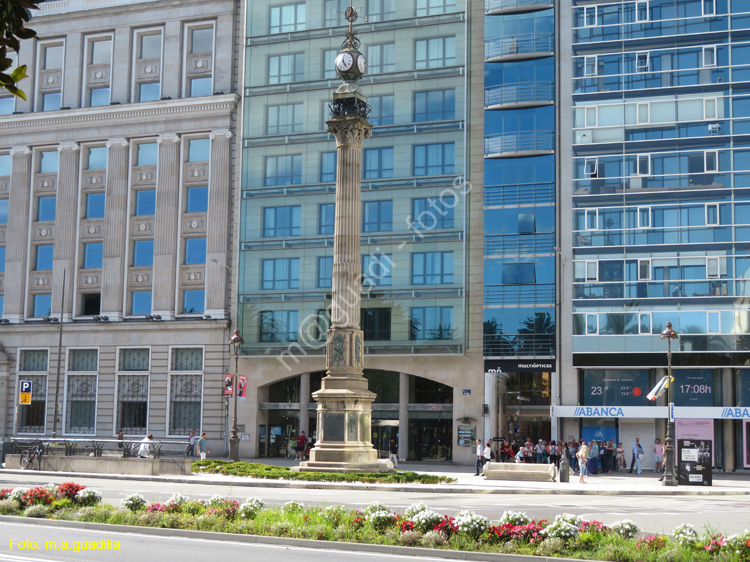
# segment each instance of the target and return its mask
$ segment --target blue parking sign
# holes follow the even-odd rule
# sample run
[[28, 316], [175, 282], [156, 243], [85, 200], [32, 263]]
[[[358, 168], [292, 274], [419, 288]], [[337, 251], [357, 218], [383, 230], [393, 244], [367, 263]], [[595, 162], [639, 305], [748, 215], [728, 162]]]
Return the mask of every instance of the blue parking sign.
[[20, 392], [23, 393], [30, 393], [32, 390], [32, 381], [26, 381], [22, 380], [21, 382], [20, 380]]

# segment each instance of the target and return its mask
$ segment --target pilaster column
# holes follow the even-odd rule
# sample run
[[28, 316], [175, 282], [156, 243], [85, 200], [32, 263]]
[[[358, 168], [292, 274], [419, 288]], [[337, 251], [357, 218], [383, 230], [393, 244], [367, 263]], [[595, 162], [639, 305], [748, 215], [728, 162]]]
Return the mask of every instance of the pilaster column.
[[405, 373], [399, 373], [399, 421], [398, 448], [398, 459], [408, 459], [408, 438], [409, 432], [408, 428], [409, 420], [408, 413], [409, 391], [409, 375]]
[[231, 186], [230, 178], [231, 158], [231, 141], [232, 133], [228, 130], [215, 130], [210, 133], [211, 146], [208, 211], [207, 224], [207, 250], [205, 276], [206, 314], [214, 318], [227, 318], [227, 280], [232, 275], [227, 263]]
[[300, 425], [299, 430], [304, 431], [309, 440], [310, 436], [309, 427], [309, 419], [308, 404], [310, 401], [310, 373], [303, 373], [300, 378], [300, 385], [299, 398], [300, 406], [299, 410], [300, 420]]
[[110, 321], [121, 321], [123, 317], [123, 292], [125, 283], [126, 267], [125, 259], [126, 253], [128, 214], [127, 200], [128, 190], [128, 140], [124, 138], [113, 138], [106, 143], [108, 150], [108, 160], [106, 180], [105, 210], [102, 273], [101, 314], [109, 317]]
[[152, 287], [152, 306], [153, 314], [158, 314], [165, 320], [175, 319], [175, 284], [177, 280], [177, 263], [180, 255], [179, 240], [179, 218], [180, 214], [179, 203], [180, 167], [180, 136], [176, 134], [165, 134], [158, 137], [159, 150], [158, 159], [154, 249], [154, 257]]
[[[79, 144], [75, 142], [63, 142], [58, 145], [59, 159], [57, 181], [58, 180], [55, 225], [55, 232], [52, 298], [51, 310], [54, 315], [61, 314], [64, 320], [71, 321], [73, 314], [73, 295], [75, 291], [75, 282], [77, 270], [76, 259], [78, 208], [78, 192]], [[64, 296], [60, 294], [63, 287], [63, 271], [67, 271]], [[60, 311], [61, 298], [63, 307]]]
[[[723, 454], [723, 461], [722, 465], [725, 471], [730, 471], [734, 472], [736, 468], [735, 441], [735, 421], [731, 419], [721, 420], [722, 428]], [[729, 368], [723, 368], [721, 373], [722, 379], [722, 405], [725, 407], [733, 407], [736, 405], [735, 398], [735, 378], [733, 369]]]
[[25, 306], [28, 301], [26, 293], [26, 282], [28, 273], [27, 262], [27, 257], [30, 211], [31, 175], [31, 149], [27, 146], [20, 146], [11, 148], [12, 164], [8, 219], [6, 230], [6, 258], [4, 282], [4, 310], [2, 316], [11, 322], [15, 323], [23, 321]]

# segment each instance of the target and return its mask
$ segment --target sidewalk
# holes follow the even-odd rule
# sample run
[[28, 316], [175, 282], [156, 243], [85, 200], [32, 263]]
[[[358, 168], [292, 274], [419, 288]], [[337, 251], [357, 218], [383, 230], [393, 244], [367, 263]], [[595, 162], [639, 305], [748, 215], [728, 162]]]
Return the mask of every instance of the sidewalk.
[[[259, 479], [211, 474], [194, 474], [190, 476], [143, 476], [112, 474], [45, 472], [18, 470], [2, 470], [0, 473], [35, 474], [64, 477], [80, 477], [125, 480], [130, 481], [154, 481], [199, 484], [228, 484], [245, 487], [261, 487], [370, 490], [376, 489], [426, 493], [533, 494], [616, 495], [651, 495], [655, 494], [688, 496], [695, 495], [750, 495], [750, 473], [746, 471], [735, 473], [714, 472], [712, 486], [689, 486], [663, 487], [654, 472], [645, 472], [641, 475], [622, 473], [589, 476], [584, 484], [579, 483], [577, 474], [571, 474], [569, 483], [551, 482], [530, 482], [495, 480], [474, 476], [474, 467], [449, 463], [399, 463], [399, 470], [440, 475], [455, 479], [455, 483], [434, 485], [416, 484], [371, 484]], [[259, 462], [270, 465], [290, 467], [298, 465], [298, 461], [290, 459], [244, 459], [250, 462]]]

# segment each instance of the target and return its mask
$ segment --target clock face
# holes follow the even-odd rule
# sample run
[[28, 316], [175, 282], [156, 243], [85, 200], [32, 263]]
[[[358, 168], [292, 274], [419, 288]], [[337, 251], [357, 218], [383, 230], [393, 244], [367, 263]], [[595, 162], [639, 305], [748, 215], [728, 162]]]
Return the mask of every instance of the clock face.
[[366, 61], [364, 56], [360, 54], [358, 58], [357, 65], [358, 63], [358, 68], [361, 74], [364, 74], [366, 70]]
[[352, 67], [353, 63], [353, 56], [349, 53], [344, 52], [339, 54], [336, 58], [336, 66], [338, 70], [343, 72], [348, 70]]

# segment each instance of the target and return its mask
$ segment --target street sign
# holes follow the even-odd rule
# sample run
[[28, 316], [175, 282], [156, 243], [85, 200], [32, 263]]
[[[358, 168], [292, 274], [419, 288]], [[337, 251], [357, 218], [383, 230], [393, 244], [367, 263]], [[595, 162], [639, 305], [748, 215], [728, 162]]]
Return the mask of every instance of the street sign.
[[21, 380], [23, 381], [19, 381], [20, 385], [19, 404], [24, 405], [30, 405], [32, 397], [32, 381], [25, 381]]
[[674, 403], [669, 403], [669, 423], [674, 422], [675, 418], [675, 407]]

